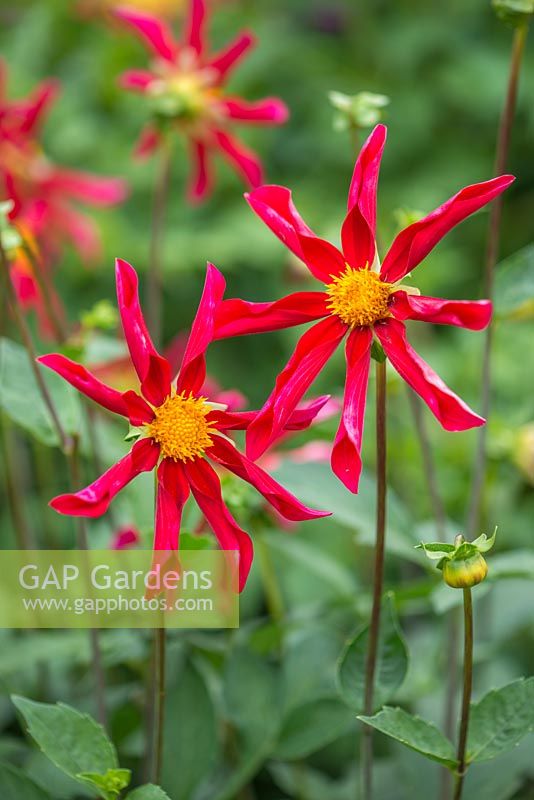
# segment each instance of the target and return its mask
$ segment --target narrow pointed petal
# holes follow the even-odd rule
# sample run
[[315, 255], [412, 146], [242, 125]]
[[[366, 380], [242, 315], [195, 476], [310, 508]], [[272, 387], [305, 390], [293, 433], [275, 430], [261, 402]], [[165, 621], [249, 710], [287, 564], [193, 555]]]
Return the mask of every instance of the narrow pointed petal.
[[[92, 218], [75, 210], [64, 205], [57, 214], [50, 215], [50, 222], [67, 237], [71, 240], [73, 245], [85, 261], [90, 262], [96, 260], [100, 255], [102, 250], [102, 246], [100, 233]], [[46, 210], [43, 216], [46, 218]]]
[[233, 299], [225, 300], [219, 305], [215, 318], [215, 338], [219, 339], [248, 334], [271, 331], [311, 322], [330, 314], [326, 306], [328, 296], [322, 292], [297, 292], [273, 302], [259, 303], [248, 302], [240, 299]]
[[185, 472], [183, 464], [167, 458], [162, 460], [157, 471], [157, 488], [155, 526], [154, 551], [178, 550], [180, 529], [183, 508], [189, 496], [189, 485]]
[[273, 479], [270, 475], [239, 452], [233, 444], [220, 437], [214, 437], [214, 444], [207, 452], [208, 457], [214, 460], [239, 477], [254, 486], [261, 495], [286, 519], [297, 521], [306, 520], [329, 516], [332, 512], [314, 510], [305, 506], [293, 495]]
[[302, 252], [303, 260], [310, 271], [317, 279], [326, 284], [331, 283], [334, 277], [338, 276], [345, 271], [347, 265], [343, 254], [333, 245], [327, 241], [315, 236], [305, 236], [298, 233], [298, 237]]
[[150, 356], [159, 356], [153, 344], [144, 319], [140, 305], [138, 289], [138, 277], [136, 272], [130, 264], [120, 259], [116, 259], [116, 280], [118, 305], [125, 337], [135, 369], [141, 382], [145, 379], [149, 366]]
[[342, 415], [332, 451], [331, 458], [332, 470], [343, 483], [349, 491], [357, 494], [362, 467], [361, 454], [360, 456], [371, 354], [372, 334], [371, 328], [360, 328], [352, 331], [347, 340], [346, 351], [347, 371]]
[[185, 41], [185, 45], [191, 47], [199, 56], [205, 51], [204, 31], [206, 20], [206, 5], [205, 0], [190, 0], [189, 9], [189, 18], [185, 27], [186, 32]]
[[255, 44], [255, 37], [250, 33], [246, 32], [239, 35], [233, 42], [210, 59], [209, 66], [218, 72], [220, 81], [224, 80], [232, 69], [242, 60], [245, 55]]
[[35, 133], [41, 124], [51, 105], [58, 95], [60, 86], [59, 82], [55, 80], [47, 80], [42, 83], [37, 88], [31, 99], [24, 101], [20, 104], [19, 109], [21, 119], [20, 126], [20, 133], [31, 134]]
[[486, 421], [470, 409], [465, 402], [452, 392], [426, 362], [415, 352], [406, 340], [406, 330], [403, 323], [394, 319], [375, 325], [374, 330], [393, 366], [401, 376], [425, 402], [444, 428], [449, 431], [461, 431], [483, 425]]
[[127, 390], [122, 396], [127, 409], [128, 418], [132, 426], [137, 427], [151, 423], [154, 419], [154, 411], [146, 401], [133, 390]]
[[236, 138], [222, 131], [215, 131], [215, 138], [219, 148], [227, 160], [237, 171], [252, 188], [258, 187], [263, 181], [263, 171], [261, 162], [257, 155]]
[[138, 159], [144, 159], [152, 155], [161, 143], [161, 136], [158, 130], [153, 125], [146, 125], [143, 129], [135, 146], [134, 153], [134, 157]]
[[103, 407], [117, 414], [128, 417], [128, 409], [121, 393], [104, 384], [93, 375], [83, 366], [60, 354], [50, 354], [39, 357], [37, 361], [58, 374], [79, 391]]
[[219, 105], [225, 114], [232, 119], [251, 123], [272, 124], [279, 125], [285, 123], [289, 117], [289, 112], [287, 107], [279, 98], [267, 98], [254, 102], [250, 102], [238, 97], [229, 97], [221, 100]]
[[368, 223], [362, 214], [360, 209], [356, 204], [348, 213], [342, 226], [341, 236], [344, 259], [349, 265], [355, 269], [371, 268], [374, 262], [376, 253], [376, 245], [373, 233]]
[[60, 168], [56, 168], [48, 184], [51, 189], [62, 193], [82, 202], [101, 207], [113, 206], [123, 201], [127, 195], [126, 183], [121, 179], [102, 177], [79, 171]]
[[201, 390], [206, 378], [206, 368], [205, 353], [214, 336], [215, 314], [224, 294], [225, 286], [225, 279], [213, 264], [208, 263], [205, 282], [203, 292], [195, 318], [191, 327], [191, 331], [184, 355], [177, 382], [177, 392], [187, 391], [196, 394]]
[[210, 194], [212, 185], [212, 177], [210, 172], [207, 147], [204, 142], [197, 140], [193, 140], [190, 145], [191, 159], [193, 167], [188, 187], [188, 199], [193, 203], [197, 203], [203, 200]]
[[246, 195], [245, 198], [253, 210], [286, 246], [299, 258], [305, 261], [300, 240], [298, 234], [311, 237], [316, 236], [300, 216], [292, 200], [292, 194], [290, 190], [282, 186], [272, 185], [265, 185]]
[[[289, 419], [285, 427], [285, 431], [301, 431], [308, 428], [331, 399], [329, 395], [325, 395], [299, 405], [295, 410]], [[222, 431], [233, 430], [246, 430], [254, 420], [259, 412], [254, 410], [246, 411], [223, 411], [215, 410], [209, 417], [210, 421], [213, 421], [217, 428]]]
[[125, 89], [145, 93], [149, 85], [156, 79], [154, 74], [147, 70], [133, 69], [135, 70], [127, 70], [120, 75], [118, 80], [120, 87]]
[[89, 486], [76, 493], [61, 495], [55, 498], [50, 502], [50, 506], [61, 514], [73, 516], [98, 517], [105, 513], [112, 499], [132, 480], [142, 472], [149, 471], [155, 467], [160, 453], [159, 446], [148, 439], [143, 439], [135, 443], [131, 451]]
[[255, 461], [278, 438], [285, 428], [297, 405], [339, 344], [348, 330], [335, 316], [331, 316], [314, 326], [301, 337], [292, 356], [283, 371], [279, 374], [273, 391], [247, 432], [247, 455]]
[[171, 383], [172, 379], [171, 368], [166, 359], [158, 354], [149, 354], [146, 374], [144, 379], [141, 383], [141, 390], [144, 397], [155, 406], [161, 405], [171, 393]]
[[377, 189], [381, 159], [388, 131], [384, 125], [378, 125], [374, 129], [363, 146], [357, 159], [349, 191], [348, 204], [348, 211], [350, 211], [357, 206], [368, 224], [373, 238], [376, 236], [376, 223]]
[[169, 61], [173, 61], [177, 53], [178, 49], [170, 29], [164, 22], [149, 14], [137, 11], [131, 8], [123, 7], [119, 7], [114, 10], [115, 16], [133, 29], [153, 54]]
[[205, 459], [198, 458], [185, 464], [185, 472], [195, 499], [223, 550], [239, 552], [239, 591], [244, 588], [253, 561], [253, 544], [247, 533], [240, 528], [228, 510], [222, 497], [220, 481], [214, 470]]
[[402, 321], [408, 319], [428, 322], [436, 324], [452, 325], [472, 330], [481, 330], [487, 327], [491, 320], [492, 314], [492, 304], [490, 300], [472, 301], [464, 301], [452, 300], [409, 294], [403, 291], [393, 293], [390, 310], [395, 318]]
[[386, 282], [395, 283], [401, 280], [425, 258], [442, 238], [455, 226], [498, 196], [516, 179], [512, 176], [504, 175], [486, 182], [472, 185], [463, 189], [428, 215], [400, 232], [395, 239], [384, 260], [381, 272], [381, 279]]

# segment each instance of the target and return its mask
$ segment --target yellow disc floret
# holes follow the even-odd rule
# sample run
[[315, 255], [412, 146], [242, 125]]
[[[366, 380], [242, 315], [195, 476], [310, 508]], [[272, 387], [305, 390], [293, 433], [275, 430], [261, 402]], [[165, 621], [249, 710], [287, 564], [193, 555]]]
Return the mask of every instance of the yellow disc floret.
[[162, 405], [154, 409], [155, 419], [146, 426], [147, 435], [160, 445], [162, 457], [183, 461], [191, 460], [202, 455], [206, 449], [214, 443], [211, 436], [216, 430], [207, 419], [207, 415], [214, 409], [203, 397], [195, 397], [190, 395], [181, 394], [168, 397]]
[[346, 270], [327, 285], [326, 291], [329, 296], [328, 309], [350, 327], [360, 327], [369, 326], [378, 321], [387, 318], [390, 314], [388, 304], [393, 285], [381, 281], [378, 274], [367, 268], [357, 270], [347, 266]]

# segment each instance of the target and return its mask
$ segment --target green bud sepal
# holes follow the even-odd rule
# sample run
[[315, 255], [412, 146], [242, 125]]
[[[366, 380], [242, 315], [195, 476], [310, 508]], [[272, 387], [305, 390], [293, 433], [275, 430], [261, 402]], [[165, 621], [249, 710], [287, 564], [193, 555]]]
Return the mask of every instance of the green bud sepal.
[[488, 574], [488, 566], [482, 554], [487, 552], [494, 546], [497, 532], [497, 526], [490, 538], [483, 534], [472, 542], [467, 542], [460, 533], [456, 538], [454, 544], [437, 542], [433, 543], [422, 543], [416, 547], [423, 549], [428, 558], [437, 561], [436, 567], [442, 571], [444, 581], [453, 588], [469, 588], [482, 582]]

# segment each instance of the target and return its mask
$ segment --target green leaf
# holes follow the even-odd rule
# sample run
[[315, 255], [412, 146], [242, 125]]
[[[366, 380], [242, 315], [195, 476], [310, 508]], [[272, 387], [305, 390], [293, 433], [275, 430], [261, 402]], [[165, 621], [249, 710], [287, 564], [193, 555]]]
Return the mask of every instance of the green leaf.
[[233, 648], [226, 665], [223, 684], [223, 693], [227, 716], [244, 736], [247, 744], [254, 747], [256, 743], [270, 738], [273, 742], [280, 724], [280, 698], [278, 689], [279, 681], [278, 675], [267, 661], [244, 646]]
[[28, 727], [28, 731], [45, 755], [60, 769], [68, 775], [86, 785], [94, 785], [94, 781], [90, 782], [79, 776], [84, 773], [94, 773], [102, 775], [119, 768], [115, 749], [103, 728], [89, 716], [61, 703], [54, 705], [35, 702], [21, 696], [12, 696], [13, 703], [22, 715]]
[[[374, 700], [374, 708], [378, 709], [391, 698], [404, 681], [408, 667], [408, 654], [406, 645], [399, 628], [392, 593], [385, 598], [382, 607], [382, 616], [375, 677]], [[338, 686], [341, 697], [349, 707], [358, 712], [362, 711], [364, 707], [365, 677], [365, 668], [370, 626], [366, 626], [346, 647], [341, 657], [338, 667]]]
[[6, 800], [51, 800], [51, 797], [21, 770], [11, 765], [0, 763], [0, 797]]
[[[28, 355], [22, 346], [3, 337], [0, 341], [0, 406], [9, 418], [46, 445], [57, 446], [59, 442], [55, 428], [34, 376]], [[78, 434], [80, 427], [80, 404], [76, 392], [61, 378], [43, 367], [39, 367], [65, 432], [72, 435]]]
[[531, 244], [503, 261], [496, 272], [494, 308], [496, 318], [515, 319], [531, 319], [534, 315], [534, 244]]
[[153, 784], [146, 784], [127, 794], [126, 800], [170, 800], [169, 796], [160, 787]]
[[126, 787], [130, 784], [131, 778], [131, 771], [126, 769], [114, 769], [108, 771], [103, 775], [97, 773], [87, 772], [81, 773], [75, 777], [90, 785], [94, 786], [105, 800], [115, 800]]
[[467, 758], [469, 762], [490, 760], [510, 750], [528, 733], [534, 729], [534, 678], [522, 679], [513, 682], [497, 690], [490, 691], [481, 701], [472, 706], [467, 747]]
[[414, 549], [423, 549], [428, 558], [432, 560], [439, 560], [445, 557], [456, 549], [455, 545], [440, 542], [432, 543], [426, 543], [422, 542]]
[[386, 707], [373, 717], [359, 715], [358, 719], [428, 758], [452, 769], [456, 767], [456, 759], [453, 744], [432, 724], [399, 708]]
[[191, 662], [186, 662], [176, 676], [175, 683], [168, 689], [165, 704], [164, 750], [163, 757], [163, 778], [161, 782], [164, 788], [174, 800], [188, 800], [207, 773], [216, 759], [218, 751], [218, 741], [215, 714], [212, 701], [204, 680], [197, 668]]
[[289, 761], [304, 758], [320, 749], [349, 731], [354, 721], [353, 713], [337, 700], [324, 699], [301, 706], [290, 713], [285, 721], [280, 735], [278, 744], [273, 754], [274, 758]]

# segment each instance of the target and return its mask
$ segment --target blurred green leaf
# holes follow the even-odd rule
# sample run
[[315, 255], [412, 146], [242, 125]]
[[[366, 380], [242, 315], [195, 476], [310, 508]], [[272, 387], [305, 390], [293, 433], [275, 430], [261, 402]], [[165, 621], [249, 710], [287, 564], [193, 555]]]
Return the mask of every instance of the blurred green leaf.
[[131, 779], [131, 771], [124, 769], [112, 769], [102, 775], [97, 773], [87, 772], [80, 773], [77, 778], [94, 787], [105, 800], [115, 800], [130, 783]]
[[146, 784], [146, 785], [139, 787], [127, 795], [127, 800], [170, 800], [169, 796], [158, 786], [151, 784]]
[[307, 757], [349, 731], [354, 724], [354, 714], [337, 700], [324, 699], [312, 702], [294, 709], [285, 720], [280, 735], [278, 744], [273, 753], [273, 758], [290, 761]]
[[51, 796], [36, 784], [21, 770], [9, 764], [0, 763], [0, 796], [5, 800], [52, 800]]
[[[58, 767], [68, 775], [86, 785], [89, 783], [79, 776], [86, 772], [104, 775], [110, 770], [115, 770], [119, 767], [114, 747], [103, 728], [90, 717], [62, 703], [54, 705], [35, 702], [21, 696], [13, 696], [12, 701], [23, 717], [28, 727], [28, 731], [45, 755]], [[101, 797], [108, 799], [106, 794], [101, 793]]]
[[399, 708], [386, 707], [373, 717], [359, 715], [358, 719], [430, 759], [450, 768], [455, 768], [456, 760], [454, 748], [451, 742], [432, 724]]
[[528, 733], [534, 729], [534, 678], [516, 680], [500, 689], [491, 691], [477, 703], [472, 706], [467, 747], [467, 758], [469, 762], [490, 760], [512, 749]]
[[[8, 417], [46, 445], [58, 445], [59, 441], [52, 420], [43, 400], [32, 370], [28, 356], [23, 346], [3, 337], [0, 341], [0, 407], [4, 410]], [[77, 394], [64, 380], [43, 367], [39, 367], [61, 422], [66, 433], [73, 435], [79, 433], [80, 419], [80, 406]]]
[[496, 272], [495, 285], [494, 313], [497, 318], [508, 319], [532, 319], [534, 315], [534, 244], [531, 244], [504, 260], [498, 267]]
[[[374, 710], [379, 708], [391, 699], [404, 680], [408, 669], [408, 654], [407, 647], [399, 627], [395, 609], [393, 596], [390, 592], [382, 603], [381, 623], [375, 677], [374, 698]], [[338, 684], [340, 695], [348, 706], [359, 713], [364, 709], [365, 671], [370, 626], [366, 626], [347, 646], [341, 657], [338, 667]]]

